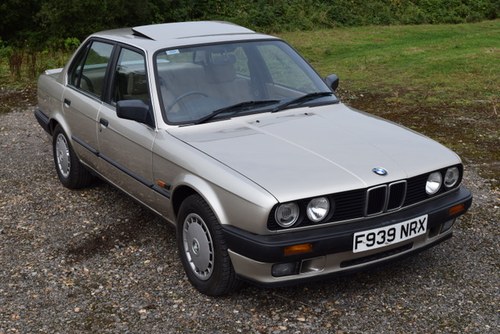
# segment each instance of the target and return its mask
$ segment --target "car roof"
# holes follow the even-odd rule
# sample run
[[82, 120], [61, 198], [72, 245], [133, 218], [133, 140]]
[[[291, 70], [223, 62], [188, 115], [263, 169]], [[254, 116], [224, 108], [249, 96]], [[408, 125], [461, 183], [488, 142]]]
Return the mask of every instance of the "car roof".
[[197, 22], [187, 22], [169, 23], [134, 27], [132, 30], [137, 33], [141, 34], [148, 38], [160, 41], [175, 38], [187, 38], [216, 35], [237, 34], [254, 34], [255, 32], [251, 30], [228, 22], [208, 21], [201, 21]]
[[277, 38], [272, 36], [257, 33], [249, 29], [232, 23], [219, 21], [195, 21], [193, 22], [186, 22], [168, 23], [148, 25], [103, 31], [92, 35], [94, 37], [104, 38], [140, 47], [146, 50], [153, 51], [162, 48], [229, 41]]

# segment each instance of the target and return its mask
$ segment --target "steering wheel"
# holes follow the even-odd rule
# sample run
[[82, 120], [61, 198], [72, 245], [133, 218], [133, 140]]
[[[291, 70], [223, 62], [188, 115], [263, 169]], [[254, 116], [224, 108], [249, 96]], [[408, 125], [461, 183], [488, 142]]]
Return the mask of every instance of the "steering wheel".
[[169, 109], [171, 109], [183, 99], [190, 96], [195, 95], [200, 95], [204, 97], [208, 97], [208, 95], [202, 92], [198, 91], [189, 91], [177, 97], [172, 104]]
[[[94, 89], [92, 81], [86, 76], [82, 74], [81, 75], [81, 79], [84, 81], [87, 86], [88, 90], [89, 91], [93, 93], [95, 92]], [[81, 88], [81, 85], [80, 86]]]

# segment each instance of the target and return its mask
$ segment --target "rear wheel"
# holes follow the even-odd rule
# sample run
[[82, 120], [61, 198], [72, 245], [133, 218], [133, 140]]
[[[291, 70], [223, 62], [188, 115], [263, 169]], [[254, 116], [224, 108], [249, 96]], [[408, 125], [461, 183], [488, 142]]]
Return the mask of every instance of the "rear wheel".
[[180, 208], [178, 217], [177, 238], [178, 247], [181, 260], [189, 280], [196, 289], [205, 294], [212, 296], [217, 296], [227, 294], [239, 287], [240, 282], [235, 273], [230, 260], [227, 250], [227, 246], [223, 237], [222, 229], [215, 215], [205, 201], [198, 195], [192, 195], [185, 199]]
[[53, 135], [53, 154], [55, 166], [60, 182], [66, 187], [72, 189], [78, 189], [87, 186], [92, 182], [93, 178], [92, 174], [83, 166], [74, 152], [68, 139], [62, 128], [58, 125], [55, 129]]

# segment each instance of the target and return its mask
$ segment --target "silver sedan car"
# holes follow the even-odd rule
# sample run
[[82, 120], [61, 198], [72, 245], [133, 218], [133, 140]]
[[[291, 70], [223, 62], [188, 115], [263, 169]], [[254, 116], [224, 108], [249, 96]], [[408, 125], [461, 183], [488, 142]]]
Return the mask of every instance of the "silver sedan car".
[[244, 280], [267, 286], [283, 285], [366, 268], [429, 248], [451, 237], [454, 223], [471, 205], [472, 195], [461, 183], [463, 168], [460, 158], [453, 152], [428, 138], [395, 124], [353, 109], [341, 103], [335, 94], [339, 79], [334, 74], [322, 79], [296, 51], [281, 39], [225, 22], [188, 22], [143, 26], [101, 32], [88, 36], [63, 69], [48, 70], [39, 77], [36, 119], [51, 137], [56, 172], [62, 184], [71, 189], [85, 187], [97, 176], [107, 181], [176, 226], [179, 255], [189, 280], [200, 292], [214, 296], [230, 293]]

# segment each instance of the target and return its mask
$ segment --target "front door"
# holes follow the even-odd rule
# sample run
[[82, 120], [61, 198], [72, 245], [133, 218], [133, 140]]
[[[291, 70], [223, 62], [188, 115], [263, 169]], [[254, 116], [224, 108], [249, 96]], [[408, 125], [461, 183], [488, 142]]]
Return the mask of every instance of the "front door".
[[98, 115], [98, 139], [100, 160], [99, 170], [116, 186], [124, 190], [140, 201], [149, 206], [154, 199], [152, 168], [152, 149], [156, 134], [156, 129], [148, 125], [130, 120], [119, 118], [116, 113], [116, 102], [123, 100], [141, 100], [150, 105], [150, 98], [149, 87], [144, 55], [139, 51], [121, 47], [116, 65], [111, 76], [110, 94], [109, 103], [104, 103]]

